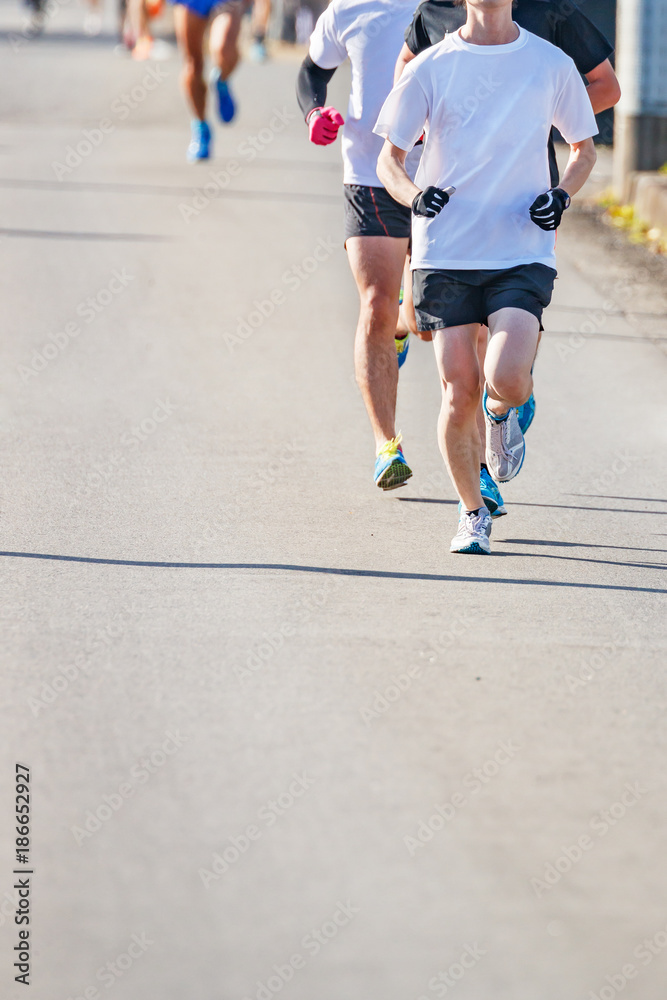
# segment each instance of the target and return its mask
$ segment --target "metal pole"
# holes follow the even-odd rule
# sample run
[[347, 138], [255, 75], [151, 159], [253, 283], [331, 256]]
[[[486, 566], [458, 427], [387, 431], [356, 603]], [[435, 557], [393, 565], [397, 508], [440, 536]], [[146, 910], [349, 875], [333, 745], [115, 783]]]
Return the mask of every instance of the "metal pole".
[[623, 193], [629, 173], [633, 171], [647, 171], [656, 170], [667, 162], [667, 0], [619, 0], [617, 12], [616, 65], [622, 90], [622, 96], [616, 110], [614, 161], [614, 185], [619, 193]]

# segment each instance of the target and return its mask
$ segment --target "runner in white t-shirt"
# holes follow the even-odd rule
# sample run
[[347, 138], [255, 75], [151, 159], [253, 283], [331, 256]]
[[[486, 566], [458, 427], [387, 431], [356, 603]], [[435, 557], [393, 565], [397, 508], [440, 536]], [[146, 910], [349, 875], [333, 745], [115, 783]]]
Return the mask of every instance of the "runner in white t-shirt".
[[[584, 86], [572, 60], [559, 49], [514, 24], [511, 14], [512, 0], [467, 0], [467, 24], [410, 62], [384, 104], [374, 131], [386, 138], [378, 163], [378, 174], [391, 194], [413, 210], [413, 292], [419, 329], [432, 331], [443, 394], [439, 426], [440, 446], [461, 501], [459, 528], [450, 551], [488, 554], [491, 519], [480, 492], [478, 440], [475, 416], [482, 385], [475, 347], [480, 324], [487, 324], [492, 334], [484, 368], [487, 466], [495, 480], [505, 482], [520, 472], [526, 448], [515, 410], [532, 394], [531, 370], [540, 336], [542, 311], [550, 302], [555, 274], [554, 233], [571, 198], [587, 180], [596, 158], [592, 136], [597, 133], [594, 115]], [[546, 141], [553, 123], [572, 147], [560, 187], [551, 189]], [[426, 138], [421, 163], [413, 184], [404, 168], [405, 158], [424, 129]]]
[[[385, 491], [402, 486], [412, 474], [405, 460], [395, 425], [398, 369], [406, 357], [409, 342], [407, 326], [397, 330], [401, 278], [411, 230], [411, 211], [388, 195], [377, 175], [376, 164], [383, 142], [372, 130], [379, 111], [392, 86], [394, 64], [403, 44], [404, 31], [412, 19], [416, 0], [333, 0], [317, 21], [297, 82], [298, 99], [308, 125], [310, 140], [318, 145], [333, 143], [341, 126], [346, 216], [345, 235], [348, 258], [360, 294], [360, 312], [355, 341], [355, 371], [376, 441], [375, 483]], [[326, 105], [327, 84], [335, 71], [349, 56], [352, 69], [352, 84], [346, 119], [334, 108]]]

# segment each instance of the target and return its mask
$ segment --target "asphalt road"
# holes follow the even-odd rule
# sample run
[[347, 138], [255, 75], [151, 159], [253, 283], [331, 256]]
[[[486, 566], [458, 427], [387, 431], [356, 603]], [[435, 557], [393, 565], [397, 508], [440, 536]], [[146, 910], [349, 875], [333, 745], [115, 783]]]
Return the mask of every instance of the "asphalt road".
[[[232, 128], [216, 127], [216, 160], [194, 169], [184, 163], [188, 124], [177, 83], [178, 61], [138, 64], [114, 55], [112, 40], [80, 38], [81, 11], [61, 5], [44, 39], [11, 45], [21, 12], [0, 7], [3, 79], [0, 148], [2, 355], [0, 401], [3, 672], [0, 916], [3, 998], [202, 1000], [413, 1000], [451, 995], [459, 1000], [663, 1000], [667, 967], [667, 868], [664, 863], [665, 793], [666, 305], [664, 267], [572, 210], [559, 233], [560, 275], [536, 371], [537, 412], [523, 472], [503, 491], [511, 513], [494, 525], [492, 558], [450, 556], [457, 506], [434, 439], [439, 390], [430, 346], [414, 342], [400, 384], [399, 422], [414, 477], [401, 495], [382, 496], [372, 483], [373, 447], [351, 366], [356, 297], [342, 246], [340, 150], [310, 148], [292, 96], [298, 56], [283, 52], [266, 66], [242, 66], [236, 82], [241, 114]], [[14, 761], [32, 768], [31, 988], [15, 982]], [[330, 92], [343, 105], [344, 70]]]

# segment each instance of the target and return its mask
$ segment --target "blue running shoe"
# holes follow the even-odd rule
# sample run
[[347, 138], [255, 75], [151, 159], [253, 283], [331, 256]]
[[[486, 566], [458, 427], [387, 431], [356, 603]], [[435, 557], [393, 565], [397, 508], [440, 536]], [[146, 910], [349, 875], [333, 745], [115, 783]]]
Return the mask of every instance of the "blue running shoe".
[[217, 96], [219, 117], [223, 123], [230, 123], [233, 119], [236, 112], [236, 107], [227, 81], [221, 79], [220, 70], [215, 68], [211, 74], [211, 83], [215, 88]]
[[395, 338], [395, 342], [398, 364], [399, 370], [406, 360], [409, 348], [410, 335], [409, 333], [403, 338]]
[[250, 57], [253, 62], [260, 63], [266, 62], [268, 58], [268, 54], [265, 43], [263, 39], [257, 38], [253, 43], [250, 49]]
[[384, 444], [378, 453], [375, 465], [374, 480], [377, 486], [385, 491], [391, 490], [401, 487], [412, 475], [412, 471], [406, 463], [400, 444], [403, 436], [399, 433], [395, 438], [391, 439]]
[[191, 140], [186, 153], [187, 161], [193, 163], [208, 159], [210, 155], [211, 135], [210, 128], [207, 122], [195, 118], [191, 123]]
[[489, 473], [487, 469], [480, 469], [480, 491], [485, 504], [491, 515], [494, 519], [507, 514], [503, 499], [495, 482]]
[[[485, 504], [490, 514], [492, 519], [494, 519], [507, 514], [503, 499], [497, 486], [487, 470], [482, 469], [480, 472], [480, 491]], [[463, 504], [459, 501], [458, 508], [460, 516], [463, 511]]]
[[519, 426], [524, 435], [531, 425], [534, 419], [536, 406], [534, 395], [531, 394], [528, 400], [521, 406], [517, 408], [517, 415]]

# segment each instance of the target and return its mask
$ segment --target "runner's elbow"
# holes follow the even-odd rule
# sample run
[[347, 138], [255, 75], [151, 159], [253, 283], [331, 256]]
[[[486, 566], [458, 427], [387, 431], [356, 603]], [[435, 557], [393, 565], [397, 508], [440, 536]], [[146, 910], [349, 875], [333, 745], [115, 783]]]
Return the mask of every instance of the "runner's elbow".
[[587, 161], [590, 165], [591, 170], [594, 167], [597, 160], [597, 153], [595, 145], [592, 139], [590, 141], [590, 145], [587, 149]]
[[391, 180], [391, 151], [386, 141], [380, 152], [376, 167], [377, 176], [383, 186], [389, 190], [389, 184]]
[[398, 57], [394, 71], [394, 86], [398, 82], [406, 65], [408, 65], [415, 57], [409, 48], [405, 42]]
[[621, 89], [620, 84], [615, 74], [609, 81], [607, 86], [605, 95], [608, 102], [607, 107], [610, 108], [615, 106], [619, 102], [621, 95]]
[[590, 138], [581, 143], [576, 144], [575, 148], [579, 162], [586, 165], [591, 169], [593, 168], [597, 160], [597, 154], [594, 142], [592, 138]]
[[619, 102], [621, 95], [621, 90], [620, 83], [611, 67], [609, 72], [597, 82], [597, 90], [594, 94], [594, 110], [596, 114], [613, 107]]

